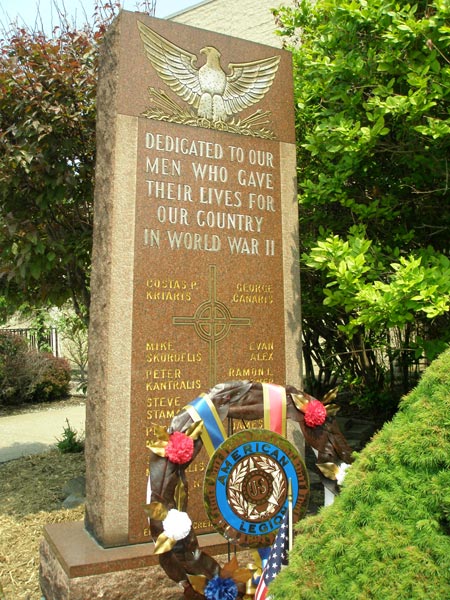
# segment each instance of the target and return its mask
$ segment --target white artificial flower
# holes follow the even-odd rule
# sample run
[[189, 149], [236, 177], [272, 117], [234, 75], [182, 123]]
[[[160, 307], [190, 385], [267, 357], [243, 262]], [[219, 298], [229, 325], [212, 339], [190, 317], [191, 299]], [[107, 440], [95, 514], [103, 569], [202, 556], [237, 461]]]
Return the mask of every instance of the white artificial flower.
[[192, 525], [192, 521], [186, 512], [182, 512], [175, 509], [170, 509], [162, 524], [166, 536], [177, 541], [185, 538], [190, 532]]
[[347, 471], [350, 466], [350, 465], [344, 462], [339, 465], [339, 467], [338, 472], [336, 476], [336, 481], [339, 486], [341, 486], [345, 478], [346, 474]]

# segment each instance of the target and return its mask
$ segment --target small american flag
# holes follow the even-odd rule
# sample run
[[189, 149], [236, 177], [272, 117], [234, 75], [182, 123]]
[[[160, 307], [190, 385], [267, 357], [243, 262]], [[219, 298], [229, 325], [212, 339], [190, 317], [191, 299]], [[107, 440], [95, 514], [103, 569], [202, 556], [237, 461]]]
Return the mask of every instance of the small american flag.
[[283, 520], [271, 549], [267, 563], [261, 576], [254, 596], [255, 600], [269, 600], [270, 597], [267, 594], [269, 585], [279, 572], [283, 565], [288, 565], [289, 533], [289, 511], [286, 511]]

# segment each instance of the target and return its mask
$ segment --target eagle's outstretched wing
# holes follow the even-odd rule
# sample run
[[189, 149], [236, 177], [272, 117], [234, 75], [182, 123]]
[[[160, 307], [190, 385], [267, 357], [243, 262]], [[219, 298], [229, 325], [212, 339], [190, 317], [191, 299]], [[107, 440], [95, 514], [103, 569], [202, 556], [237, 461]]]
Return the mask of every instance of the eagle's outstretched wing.
[[199, 80], [198, 69], [196, 66], [197, 57], [193, 54], [177, 46], [158, 34], [143, 23], [138, 21], [138, 26], [147, 57], [163, 81], [178, 95], [189, 104], [197, 108], [201, 97], [201, 90]]
[[223, 95], [223, 99], [227, 114], [231, 115], [251, 106], [261, 100], [270, 88], [275, 77], [280, 59], [279, 55], [269, 58], [247, 63], [237, 64], [230, 63], [229, 67], [230, 73], [227, 77], [227, 84]]

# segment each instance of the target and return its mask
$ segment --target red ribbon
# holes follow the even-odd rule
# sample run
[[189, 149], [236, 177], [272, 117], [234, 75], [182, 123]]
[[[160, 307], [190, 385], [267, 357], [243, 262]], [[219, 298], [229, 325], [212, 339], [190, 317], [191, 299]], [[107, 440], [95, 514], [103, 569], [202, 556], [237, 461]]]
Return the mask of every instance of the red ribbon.
[[263, 383], [264, 415], [264, 428], [286, 437], [286, 391], [284, 387], [267, 383]]

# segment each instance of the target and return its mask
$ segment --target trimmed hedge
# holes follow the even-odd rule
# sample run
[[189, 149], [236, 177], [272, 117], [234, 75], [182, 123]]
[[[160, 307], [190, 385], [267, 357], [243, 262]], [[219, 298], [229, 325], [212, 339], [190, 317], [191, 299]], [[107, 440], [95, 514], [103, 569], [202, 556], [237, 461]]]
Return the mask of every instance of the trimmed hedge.
[[401, 403], [399, 411], [391, 422], [386, 424], [360, 454], [348, 472], [341, 493], [332, 505], [321, 510], [319, 514], [297, 524], [297, 533], [289, 564], [277, 577], [270, 588], [273, 600], [297, 599], [312, 600], [450, 600], [450, 351], [447, 351], [428, 368], [417, 387]]

